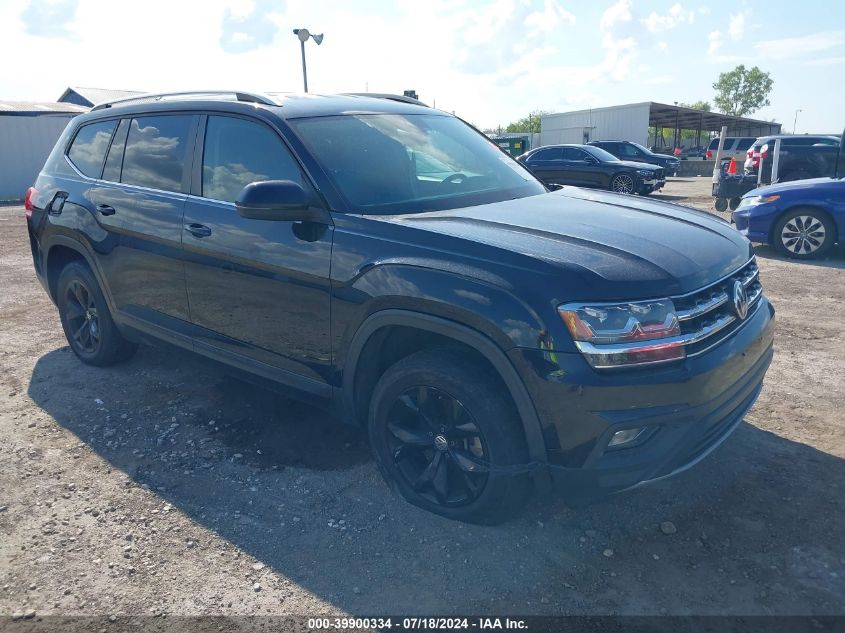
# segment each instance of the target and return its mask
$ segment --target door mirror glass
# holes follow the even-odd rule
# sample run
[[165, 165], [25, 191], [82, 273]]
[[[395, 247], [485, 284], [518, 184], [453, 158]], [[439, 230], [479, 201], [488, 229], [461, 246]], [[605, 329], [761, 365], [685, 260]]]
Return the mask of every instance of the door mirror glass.
[[299, 184], [288, 180], [270, 180], [250, 183], [244, 187], [238, 195], [235, 204], [238, 214], [244, 218], [264, 220], [293, 221], [314, 221], [324, 216], [321, 209], [312, 207], [310, 197], [303, 187]]

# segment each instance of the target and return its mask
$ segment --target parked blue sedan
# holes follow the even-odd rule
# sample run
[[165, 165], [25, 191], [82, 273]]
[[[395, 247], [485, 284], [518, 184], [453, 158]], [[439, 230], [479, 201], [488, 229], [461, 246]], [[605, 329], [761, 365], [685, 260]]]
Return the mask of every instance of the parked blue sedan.
[[746, 193], [731, 217], [738, 230], [752, 242], [771, 244], [784, 255], [799, 259], [810, 259], [824, 256], [845, 233], [845, 178], [817, 178], [770, 185]]

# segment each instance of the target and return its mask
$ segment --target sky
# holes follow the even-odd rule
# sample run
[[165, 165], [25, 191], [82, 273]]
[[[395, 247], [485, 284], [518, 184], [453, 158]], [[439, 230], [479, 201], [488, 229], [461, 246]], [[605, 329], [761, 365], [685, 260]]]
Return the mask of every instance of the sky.
[[673, 102], [712, 101], [717, 76], [741, 63], [768, 71], [774, 81], [771, 104], [750, 116], [784, 123], [784, 131], [791, 132], [799, 109], [796, 132], [835, 133], [845, 128], [845, 3], [820, 0], [656, 1], [630, 0], [580, 2], [555, 0], [203, 0], [0, 0], [0, 99], [54, 101], [68, 85], [153, 91], [224, 88], [270, 92], [303, 90], [299, 42], [291, 29], [301, 27], [326, 35], [322, 44], [306, 43], [309, 89], [319, 93], [416, 91], [424, 102], [455, 113], [482, 128], [502, 126], [535, 110], [560, 112], [644, 101]]

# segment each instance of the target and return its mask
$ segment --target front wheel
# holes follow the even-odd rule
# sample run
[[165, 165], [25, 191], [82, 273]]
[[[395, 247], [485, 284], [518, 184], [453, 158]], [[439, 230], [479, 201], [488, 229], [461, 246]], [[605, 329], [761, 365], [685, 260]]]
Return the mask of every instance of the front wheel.
[[625, 173], [615, 175], [610, 183], [610, 190], [614, 192], [628, 194], [633, 194], [636, 190], [636, 181], [632, 175]]
[[389, 368], [376, 385], [371, 402], [368, 427], [371, 447], [383, 477], [392, 488], [413, 505], [451, 519], [475, 523], [498, 523], [512, 516], [525, 500], [529, 491], [529, 478], [522, 467], [527, 461], [527, 449], [519, 417], [502, 384], [492, 369], [444, 347], [415, 353]]
[[773, 231], [773, 245], [783, 254], [789, 257], [799, 259], [811, 259], [823, 256], [833, 247], [835, 240], [835, 228], [828, 216], [813, 209], [797, 209], [785, 214], [776, 224]]
[[86, 364], [101, 366], [110, 365], [132, 357], [138, 346], [124, 339], [113, 322], [106, 301], [92, 272], [86, 265], [79, 262], [71, 262], [62, 271], [59, 277], [57, 287], [57, 303], [62, 326], [69, 344], [76, 356]]

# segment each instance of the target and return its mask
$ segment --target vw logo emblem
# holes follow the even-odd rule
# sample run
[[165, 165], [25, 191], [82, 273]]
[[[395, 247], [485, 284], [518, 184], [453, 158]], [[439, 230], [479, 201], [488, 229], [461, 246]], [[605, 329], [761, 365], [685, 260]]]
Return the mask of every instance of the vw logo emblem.
[[446, 451], [449, 445], [448, 441], [445, 437], [441, 435], [437, 435], [434, 439], [434, 443], [436, 448], [440, 451]]
[[734, 281], [733, 290], [733, 303], [735, 312], [740, 320], [744, 320], [746, 318], [748, 311], [748, 296], [744, 285], [741, 280]]

